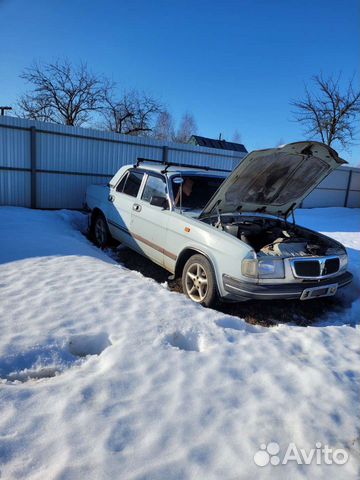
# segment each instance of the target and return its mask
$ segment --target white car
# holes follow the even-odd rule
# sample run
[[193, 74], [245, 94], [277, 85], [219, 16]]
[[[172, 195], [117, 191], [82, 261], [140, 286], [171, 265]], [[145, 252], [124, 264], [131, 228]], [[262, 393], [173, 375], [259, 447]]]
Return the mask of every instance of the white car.
[[348, 257], [345, 249], [339, 242], [295, 224], [294, 212], [301, 202], [332, 170], [345, 163], [332, 148], [320, 143], [307, 141], [289, 144], [279, 148], [256, 151], [249, 153], [231, 173], [199, 167], [139, 160], [136, 165], [123, 166], [106, 186], [93, 185], [87, 188], [86, 203], [91, 212], [91, 231], [98, 246], [104, 248], [112, 237], [147, 257], [173, 274], [173, 278], [182, 277], [183, 291], [194, 301], [210, 307], [218, 298], [230, 301], [281, 299], [299, 299], [304, 300], [335, 295], [337, 289], [351, 283], [352, 275], [347, 270]]

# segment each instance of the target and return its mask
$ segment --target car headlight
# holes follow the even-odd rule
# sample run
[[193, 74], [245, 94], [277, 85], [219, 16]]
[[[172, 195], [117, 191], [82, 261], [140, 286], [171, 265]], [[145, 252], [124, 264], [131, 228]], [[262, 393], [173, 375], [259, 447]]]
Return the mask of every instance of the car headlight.
[[249, 277], [254, 278], [285, 278], [284, 263], [282, 259], [276, 258], [268, 258], [260, 259], [254, 258], [255, 252], [251, 252], [242, 260], [242, 274]]
[[257, 259], [256, 254], [254, 251], [250, 251], [242, 261], [242, 265], [241, 267], [242, 273], [245, 277], [246, 276], [254, 278], [257, 278], [258, 274], [257, 267]]
[[340, 266], [339, 270], [345, 270], [347, 268], [348, 262], [348, 256], [345, 252], [345, 254], [339, 256], [340, 260]]
[[269, 258], [263, 259], [258, 260], [258, 270], [259, 278], [284, 278], [285, 276], [284, 263], [282, 259], [274, 258]]

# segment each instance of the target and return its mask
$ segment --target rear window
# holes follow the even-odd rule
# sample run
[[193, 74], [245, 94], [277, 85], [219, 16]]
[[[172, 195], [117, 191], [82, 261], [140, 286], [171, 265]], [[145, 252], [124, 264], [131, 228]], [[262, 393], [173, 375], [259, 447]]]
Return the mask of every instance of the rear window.
[[127, 173], [123, 176], [116, 189], [117, 192], [123, 192], [123, 190], [126, 180], [128, 176], [128, 172], [125, 172]]
[[143, 176], [143, 173], [132, 171], [130, 171], [130, 172], [126, 179], [124, 187], [122, 191], [124, 193], [133, 197], [136, 197], [139, 191]]

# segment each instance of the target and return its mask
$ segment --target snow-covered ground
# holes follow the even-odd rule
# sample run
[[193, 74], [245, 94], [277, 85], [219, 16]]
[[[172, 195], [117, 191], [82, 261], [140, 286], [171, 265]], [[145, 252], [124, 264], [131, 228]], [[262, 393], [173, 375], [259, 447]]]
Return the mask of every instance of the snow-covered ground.
[[[0, 479], [147, 479], [151, 480], [300, 478], [355, 479], [359, 473], [359, 421], [358, 417], [359, 373], [359, 211], [339, 208], [304, 210], [297, 212], [298, 223], [322, 231], [344, 243], [349, 250], [351, 271], [355, 274], [355, 283], [340, 294], [348, 299], [349, 309], [329, 314], [314, 326], [306, 328], [284, 324], [270, 329], [246, 324], [243, 320], [201, 307], [136, 272], [125, 269], [95, 247], [79, 232], [85, 228], [85, 215], [72, 212], [45, 212], [3, 207], [0, 211], [0, 453]], [[317, 465], [315, 457], [310, 465], [298, 465], [294, 459], [283, 465], [256, 466], [254, 458], [262, 444], [278, 442], [280, 461], [290, 442], [307, 451], [327, 445], [334, 449], [345, 449], [350, 458], [345, 464]], [[263, 450], [255, 459], [267, 458]]]

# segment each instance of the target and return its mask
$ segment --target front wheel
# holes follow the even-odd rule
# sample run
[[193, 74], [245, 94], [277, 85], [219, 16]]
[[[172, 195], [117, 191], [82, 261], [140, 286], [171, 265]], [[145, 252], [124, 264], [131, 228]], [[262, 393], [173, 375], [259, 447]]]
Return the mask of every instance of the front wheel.
[[215, 275], [211, 264], [202, 254], [196, 254], [189, 258], [184, 267], [182, 277], [182, 285], [184, 293], [192, 300], [207, 307], [213, 306], [216, 301], [217, 297]]

